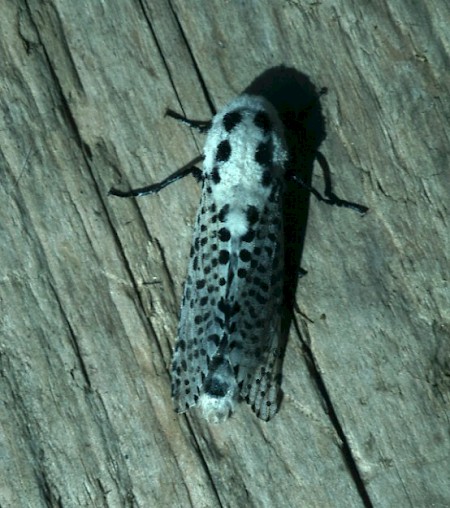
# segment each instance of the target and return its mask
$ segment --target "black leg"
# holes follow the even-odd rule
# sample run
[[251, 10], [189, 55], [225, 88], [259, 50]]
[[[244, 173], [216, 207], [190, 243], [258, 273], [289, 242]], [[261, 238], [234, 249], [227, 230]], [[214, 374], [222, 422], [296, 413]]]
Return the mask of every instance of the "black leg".
[[201, 133], [206, 133], [209, 129], [211, 125], [211, 121], [192, 120], [185, 117], [169, 109], [166, 112], [166, 116], [168, 116], [179, 121], [192, 128], [196, 129]]
[[352, 209], [363, 215], [369, 210], [366, 206], [345, 200], [341, 199], [334, 194], [332, 187], [331, 176], [329, 166], [324, 156], [319, 151], [315, 154], [322, 169], [325, 181], [325, 188], [324, 193], [325, 197], [313, 187], [306, 184], [301, 178], [296, 175], [291, 176], [292, 179], [314, 195], [319, 200], [331, 205]]
[[199, 175], [201, 175], [201, 170], [194, 165], [203, 160], [203, 155], [197, 157], [187, 164], [160, 182], [144, 187], [128, 191], [123, 191], [113, 188], [111, 188], [107, 194], [120, 197], [138, 197], [157, 193], [165, 187], [174, 182], [190, 174], [194, 174], [197, 179], [200, 179]]

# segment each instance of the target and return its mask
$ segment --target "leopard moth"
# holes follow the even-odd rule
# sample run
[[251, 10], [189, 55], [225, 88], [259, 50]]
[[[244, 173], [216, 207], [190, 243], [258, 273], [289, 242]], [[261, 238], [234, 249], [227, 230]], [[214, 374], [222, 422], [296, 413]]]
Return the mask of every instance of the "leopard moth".
[[269, 420], [277, 410], [280, 376], [279, 347], [283, 277], [282, 198], [284, 170], [287, 155], [281, 123], [273, 106], [260, 96], [241, 95], [213, 118], [204, 147], [203, 186], [181, 311], [179, 334], [173, 361], [173, 394], [177, 410], [182, 412], [193, 405], [198, 405], [209, 422], [221, 422], [230, 415], [239, 399], [245, 399], [259, 418]]
[[[172, 361], [172, 394], [175, 410], [181, 414], [196, 405], [210, 423], [224, 422], [232, 414], [239, 400], [245, 400], [260, 419], [267, 421], [277, 412], [281, 391], [281, 357], [280, 353], [281, 315], [283, 288], [283, 195], [288, 157], [282, 124], [274, 107], [264, 97], [244, 94], [233, 100], [209, 122], [193, 121], [169, 111], [169, 115], [207, 134], [203, 155], [157, 184], [127, 192], [111, 189], [110, 194], [121, 197], [140, 196], [156, 193], [169, 184], [191, 173], [198, 176], [202, 186], [201, 198], [196, 218], [187, 277], [185, 282], [178, 333]], [[202, 160], [204, 169], [200, 170], [194, 165]]]

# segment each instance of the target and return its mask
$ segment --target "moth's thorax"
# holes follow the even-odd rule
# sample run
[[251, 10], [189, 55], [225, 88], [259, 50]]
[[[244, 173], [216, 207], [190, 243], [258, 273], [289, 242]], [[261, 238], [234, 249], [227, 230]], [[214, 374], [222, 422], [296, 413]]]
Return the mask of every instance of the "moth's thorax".
[[205, 145], [204, 151], [205, 157], [203, 168], [203, 173], [215, 197], [225, 196], [239, 200], [263, 199], [268, 197], [274, 184], [279, 184], [284, 177], [284, 166], [287, 159], [287, 154], [284, 142], [283, 129], [273, 106], [262, 97], [243, 95], [232, 102], [222, 111], [214, 117]]

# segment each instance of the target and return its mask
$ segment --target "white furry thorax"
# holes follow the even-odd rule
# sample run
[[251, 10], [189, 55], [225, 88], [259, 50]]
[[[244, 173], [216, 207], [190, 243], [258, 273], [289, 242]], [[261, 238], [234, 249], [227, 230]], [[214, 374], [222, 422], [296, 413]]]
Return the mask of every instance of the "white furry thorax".
[[[203, 171], [206, 178], [210, 177], [215, 166], [220, 165], [220, 172], [221, 180], [213, 189], [214, 194], [220, 199], [233, 198], [237, 200], [244, 191], [259, 194], [264, 191], [259, 185], [255, 185], [262, 169], [255, 163], [255, 151], [259, 143], [269, 140], [272, 144], [272, 171], [275, 177], [280, 178], [284, 175], [284, 167], [287, 157], [283, 134], [283, 127], [273, 106], [263, 97], [247, 95], [241, 95], [227, 105], [224, 109], [214, 116], [204, 147], [204, 160]], [[228, 160], [217, 163], [216, 158], [218, 148], [223, 140], [228, 140], [231, 146], [231, 153]], [[271, 133], [266, 133], [253, 122], [256, 113], [266, 114], [272, 125]], [[242, 115], [241, 121], [228, 133], [224, 126], [224, 118], [236, 112]], [[225, 196], [222, 195], [225, 189]]]

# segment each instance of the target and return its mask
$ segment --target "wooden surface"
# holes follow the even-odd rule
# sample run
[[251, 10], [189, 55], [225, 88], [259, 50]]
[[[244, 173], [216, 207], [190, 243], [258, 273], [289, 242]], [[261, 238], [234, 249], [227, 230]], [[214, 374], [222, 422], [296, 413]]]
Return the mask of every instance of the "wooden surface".
[[[1, 237], [0, 298], [0, 507], [240, 507], [450, 507], [450, 401], [449, 189], [449, 3], [445, 1], [372, 3], [343, 0], [335, 2], [265, 1], [73, 1], [3, 0], [0, 5], [0, 177]], [[296, 305], [284, 363], [284, 400], [279, 414], [268, 424], [258, 420], [244, 403], [224, 426], [208, 425], [193, 413], [181, 417], [172, 411], [169, 368], [199, 189], [190, 176], [153, 197], [139, 200], [122, 200], [106, 196], [111, 185], [130, 188], [160, 180], [199, 154], [203, 138], [163, 115], [167, 107], [204, 120], [252, 83], [269, 96], [277, 94], [284, 82], [293, 93], [282, 98], [287, 115], [301, 103], [309, 87], [329, 87], [321, 101], [326, 136], [319, 148], [329, 162], [336, 194], [371, 207], [366, 217], [310, 199], [301, 263], [309, 273], [298, 282]], [[312, 182], [322, 190], [323, 178], [317, 167]], [[301, 149], [301, 136], [289, 133]]]

